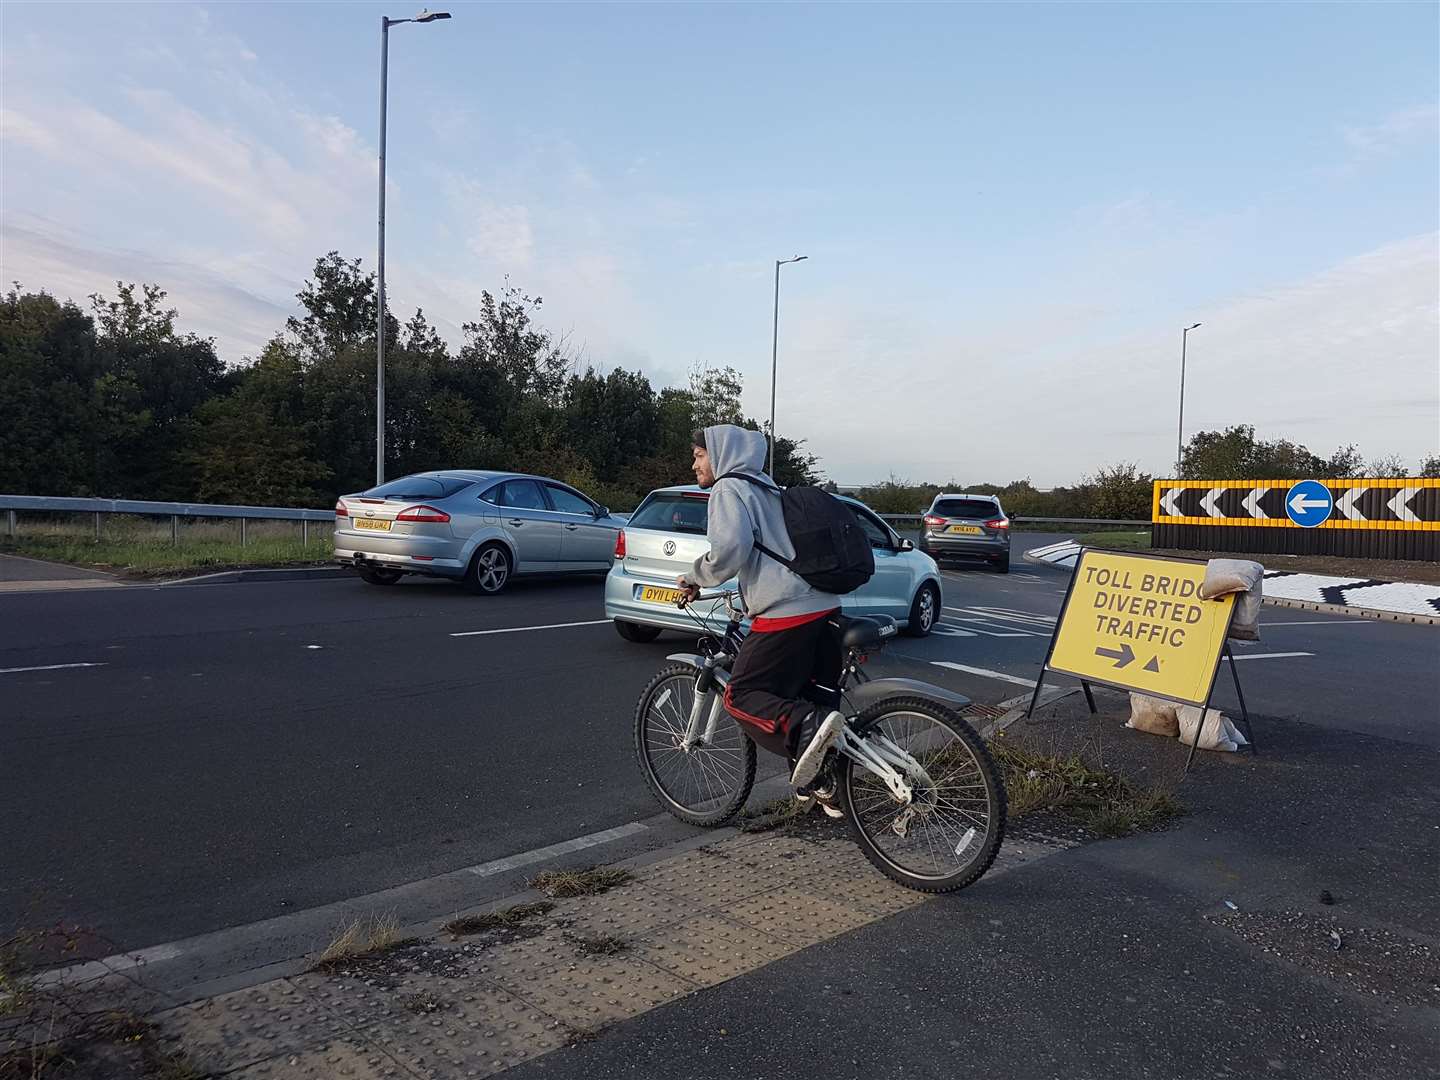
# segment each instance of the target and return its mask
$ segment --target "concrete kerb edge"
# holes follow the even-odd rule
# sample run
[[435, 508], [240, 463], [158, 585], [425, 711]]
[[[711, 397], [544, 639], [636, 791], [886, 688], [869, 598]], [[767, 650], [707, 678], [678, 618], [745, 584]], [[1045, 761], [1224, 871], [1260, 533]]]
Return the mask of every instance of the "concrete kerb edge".
[[202, 583], [211, 584], [223, 584], [247, 582], [271, 582], [295, 580], [325, 579], [353, 575], [354, 571], [349, 566], [330, 566], [287, 568], [262, 568], [231, 570], [190, 577], [154, 581], [135, 581], [128, 583], [143, 586], [164, 587]]
[[1430, 625], [1440, 624], [1440, 615], [1431, 616], [1402, 612], [1299, 600], [1281, 597], [1266, 596], [1262, 599], [1264, 604], [1279, 607], [1318, 613], [1344, 615], [1384, 621]]

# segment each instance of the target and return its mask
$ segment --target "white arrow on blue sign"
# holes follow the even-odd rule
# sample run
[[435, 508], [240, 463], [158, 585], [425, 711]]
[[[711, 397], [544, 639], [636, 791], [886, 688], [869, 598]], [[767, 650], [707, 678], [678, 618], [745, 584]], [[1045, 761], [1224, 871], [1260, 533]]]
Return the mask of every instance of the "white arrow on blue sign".
[[1285, 505], [1287, 515], [1296, 524], [1305, 528], [1313, 528], [1321, 525], [1329, 519], [1334, 505], [1333, 495], [1325, 485], [1316, 480], [1304, 480], [1293, 485], [1286, 494]]

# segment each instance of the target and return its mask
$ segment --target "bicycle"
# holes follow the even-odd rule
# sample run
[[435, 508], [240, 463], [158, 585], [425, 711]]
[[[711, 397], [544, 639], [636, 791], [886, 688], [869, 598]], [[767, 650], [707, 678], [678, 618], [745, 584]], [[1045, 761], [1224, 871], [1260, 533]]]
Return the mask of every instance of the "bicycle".
[[[912, 678], [869, 678], [862, 669], [867, 659], [898, 632], [893, 618], [836, 616], [842, 638], [843, 668], [837, 688], [815, 688], [811, 700], [846, 714], [847, 724], [811, 790], [833, 785], [835, 799], [867, 859], [889, 878], [912, 889], [933, 893], [951, 892], [973, 883], [990, 867], [1002, 842], [1006, 820], [1006, 794], [997, 769], [983, 742], [961, 714], [969, 699]], [[695, 653], [674, 653], [666, 659], [675, 662], [652, 677], [636, 705], [634, 734], [637, 757], [648, 786], [668, 812], [691, 825], [718, 828], [736, 815], [749, 797], [756, 774], [756, 746], [724, 707], [723, 694], [744, 635], [736, 592], [722, 591], [680, 603], [705, 632]], [[693, 612], [693, 603], [724, 601], [729, 625], [719, 634]]]

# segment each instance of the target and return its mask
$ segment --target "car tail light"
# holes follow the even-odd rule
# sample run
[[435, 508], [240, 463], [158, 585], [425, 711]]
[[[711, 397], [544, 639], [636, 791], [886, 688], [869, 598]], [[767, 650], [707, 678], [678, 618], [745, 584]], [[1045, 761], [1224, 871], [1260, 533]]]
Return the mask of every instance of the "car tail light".
[[348, 510], [343, 502], [337, 501], [335, 509], [335, 516], [338, 518], [344, 518], [349, 517]]
[[617, 532], [614, 554], [615, 559], [624, 559], [626, 556], [626, 539], [624, 530], [622, 529]]
[[985, 522], [986, 527], [993, 529], [1009, 529], [1010, 523], [1008, 519], [1004, 518], [996, 518]]
[[938, 527], [945, 524], [946, 519], [940, 516], [931, 514], [926, 514], [923, 518], [924, 524], [931, 527]]
[[449, 514], [441, 510], [425, 505], [407, 507], [397, 515], [396, 521], [419, 523], [447, 523], [451, 520]]

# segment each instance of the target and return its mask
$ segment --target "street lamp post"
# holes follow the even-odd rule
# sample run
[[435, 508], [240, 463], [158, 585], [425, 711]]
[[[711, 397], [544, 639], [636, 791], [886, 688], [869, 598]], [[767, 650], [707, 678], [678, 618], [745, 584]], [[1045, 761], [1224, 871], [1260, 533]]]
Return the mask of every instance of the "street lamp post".
[[776, 260], [775, 267], [774, 315], [772, 334], [772, 392], [771, 396], [769, 474], [774, 477], [775, 454], [777, 434], [775, 425], [776, 419], [776, 387], [778, 348], [778, 315], [780, 268], [784, 265], [806, 260], [808, 256], [799, 255], [786, 260]]
[[385, 410], [384, 379], [385, 315], [386, 310], [384, 265], [385, 247], [386, 158], [386, 130], [388, 74], [388, 35], [390, 26], [406, 23], [424, 23], [452, 18], [449, 13], [424, 10], [412, 19], [392, 19], [382, 16], [382, 41], [380, 75], [380, 106], [379, 129], [377, 297], [376, 475], [376, 486], [383, 485], [385, 478], [384, 443]]
[[1183, 420], [1186, 356], [1186, 347], [1189, 332], [1202, 324], [1198, 322], [1182, 329], [1182, 359], [1180, 385], [1179, 414], [1177, 436], [1176, 479], [1180, 478], [1183, 466]]

